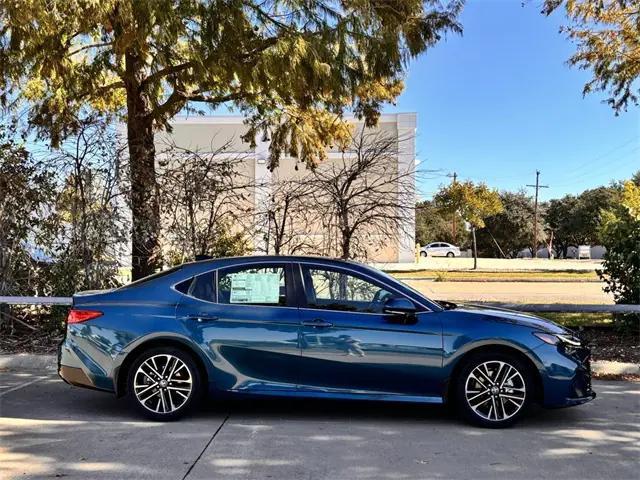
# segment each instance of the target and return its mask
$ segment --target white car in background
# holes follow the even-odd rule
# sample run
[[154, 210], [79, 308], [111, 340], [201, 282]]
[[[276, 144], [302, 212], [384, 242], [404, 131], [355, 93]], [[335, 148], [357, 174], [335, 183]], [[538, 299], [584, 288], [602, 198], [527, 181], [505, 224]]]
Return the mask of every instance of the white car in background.
[[434, 242], [425, 246], [420, 249], [420, 256], [423, 257], [431, 256], [436, 257], [459, 257], [461, 254], [459, 247], [443, 242]]

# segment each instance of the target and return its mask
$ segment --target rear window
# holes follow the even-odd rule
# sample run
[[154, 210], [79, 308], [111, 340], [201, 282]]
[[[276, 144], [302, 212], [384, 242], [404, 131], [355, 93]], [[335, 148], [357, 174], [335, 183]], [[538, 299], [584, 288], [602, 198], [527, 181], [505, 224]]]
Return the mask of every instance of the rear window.
[[165, 270], [161, 271], [145, 277], [136, 281], [130, 283], [120, 288], [121, 289], [126, 289], [138, 286], [157, 279], [167, 276], [180, 270], [183, 266], [178, 266]]

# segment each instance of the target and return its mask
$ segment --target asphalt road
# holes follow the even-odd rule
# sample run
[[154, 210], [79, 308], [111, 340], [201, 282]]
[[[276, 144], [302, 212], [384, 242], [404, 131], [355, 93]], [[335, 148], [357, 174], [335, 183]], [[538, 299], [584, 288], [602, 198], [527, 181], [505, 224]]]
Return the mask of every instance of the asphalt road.
[[141, 421], [124, 403], [107, 394], [69, 387], [52, 375], [43, 376], [0, 372], [0, 479], [20, 478], [135, 479], [325, 479], [330, 480], [459, 478], [638, 479], [640, 475], [640, 383], [618, 382], [594, 382], [599, 397], [590, 404], [570, 409], [548, 411], [539, 409], [513, 429], [489, 430], [473, 428], [450, 416], [443, 408], [357, 402], [335, 402], [276, 400], [212, 402], [191, 418], [168, 424]]

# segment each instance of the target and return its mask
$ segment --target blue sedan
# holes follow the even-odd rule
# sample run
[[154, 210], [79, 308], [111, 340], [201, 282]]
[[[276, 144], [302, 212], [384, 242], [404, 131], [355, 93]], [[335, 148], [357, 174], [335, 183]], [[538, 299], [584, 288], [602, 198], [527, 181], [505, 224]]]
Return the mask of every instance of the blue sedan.
[[430, 300], [410, 287], [373, 268], [354, 262], [308, 257], [263, 256], [214, 259], [181, 265], [114, 290], [76, 293], [67, 321], [66, 334], [59, 351], [59, 375], [70, 384], [106, 391], [126, 398], [145, 416], [160, 420], [176, 419], [189, 411], [206, 395], [239, 394], [454, 404], [467, 420], [485, 427], [505, 427], [517, 421], [534, 401], [548, 407], [578, 405], [596, 398], [592, 390], [588, 350], [573, 333], [545, 319], [506, 310], [477, 308]]

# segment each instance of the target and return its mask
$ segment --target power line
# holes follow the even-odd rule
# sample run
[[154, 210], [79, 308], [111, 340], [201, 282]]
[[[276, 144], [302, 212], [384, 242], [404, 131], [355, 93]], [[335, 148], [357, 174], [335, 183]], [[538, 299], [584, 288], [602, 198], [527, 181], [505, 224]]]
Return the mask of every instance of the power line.
[[531, 187], [535, 188], [534, 218], [533, 233], [533, 241], [532, 258], [537, 257], [537, 253], [538, 237], [537, 233], [538, 221], [538, 204], [539, 188], [551, 188], [547, 185], [540, 185], [539, 181], [540, 171], [536, 169], [536, 180], [535, 185], [526, 185], [527, 187]]

